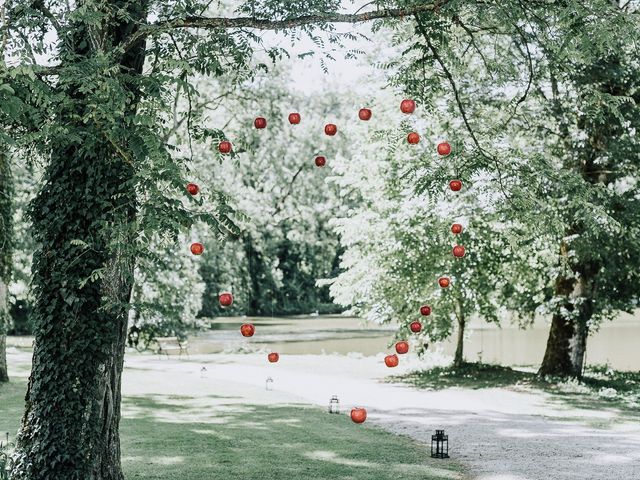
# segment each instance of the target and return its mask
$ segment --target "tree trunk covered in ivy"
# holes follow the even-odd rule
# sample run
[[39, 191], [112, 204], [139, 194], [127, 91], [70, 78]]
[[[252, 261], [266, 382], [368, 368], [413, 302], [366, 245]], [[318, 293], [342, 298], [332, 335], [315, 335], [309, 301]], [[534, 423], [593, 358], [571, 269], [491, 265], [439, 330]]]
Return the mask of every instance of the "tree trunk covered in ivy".
[[[32, 207], [33, 232], [39, 247], [34, 257], [33, 276], [35, 339], [32, 370], [26, 397], [26, 407], [18, 440], [12, 478], [23, 480], [119, 480], [123, 478], [120, 463], [119, 427], [122, 374], [128, 311], [135, 259], [131, 249], [135, 232], [136, 198], [133, 180], [134, 167], [108, 139], [98, 123], [93, 124], [80, 121], [88, 116], [93, 107], [75, 81], [66, 84], [67, 101], [57, 120], [67, 131], [52, 138], [52, 154], [44, 178], [44, 185]], [[122, 13], [100, 32], [106, 45], [116, 45], [137, 28], [135, 24], [146, 17], [146, 2], [113, 2], [106, 2], [109, 9], [123, 8]], [[82, 23], [75, 23], [61, 55], [62, 72], [97, 55], [93, 27]], [[144, 57], [144, 44], [140, 43], [120, 59], [120, 73], [113, 76], [130, 94], [129, 111], [115, 118], [122, 123], [135, 111], [139, 96], [128, 81], [129, 75], [141, 73]]]
[[13, 234], [12, 209], [11, 200], [13, 191], [9, 157], [4, 149], [0, 149], [0, 263], [0, 382], [4, 382], [9, 381], [6, 357], [6, 336], [9, 320], [8, 289], [12, 268], [12, 254]]
[[457, 341], [456, 348], [454, 356], [454, 366], [461, 366], [464, 362], [464, 355], [463, 351], [464, 345], [464, 335], [466, 323], [466, 319], [465, 314], [463, 307], [462, 301], [457, 301], [459, 310], [456, 314], [458, 324], [457, 335]]

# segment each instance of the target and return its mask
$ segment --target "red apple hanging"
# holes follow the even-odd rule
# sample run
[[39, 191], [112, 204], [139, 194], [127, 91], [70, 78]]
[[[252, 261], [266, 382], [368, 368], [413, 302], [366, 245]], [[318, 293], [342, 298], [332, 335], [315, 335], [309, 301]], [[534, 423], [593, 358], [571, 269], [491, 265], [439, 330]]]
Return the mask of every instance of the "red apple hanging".
[[228, 307], [232, 305], [233, 301], [233, 295], [229, 292], [224, 292], [219, 295], [219, 304], [223, 307]]
[[267, 120], [263, 117], [257, 117], [254, 121], [254, 125], [256, 129], [262, 129], [266, 128], [267, 124]]
[[279, 354], [275, 352], [272, 352], [268, 354], [268, 361], [271, 363], [275, 363], [279, 361]]
[[243, 337], [251, 337], [253, 336], [255, 332], [255, 328], [253, 324], [244, 324], [240, 326], [240, 331]]
[[195, 242], [191, 244], [190, 249], [193, 255], [200, 255], [204, 252], [204, 248], [203, 244], [196, 242]]
[[454, 256], [458, 258], [460, 258], [464, 257], [465, 253], [465, 249], [464, 246], [460, 245], [455, 245], [457, 246], [454, 246], [452, 251]]
[[361, 424], [366, 420], [367, 416], [367, 412], [365, 408], [356, 407], [351, 410], [350, 415], [351, 418], [354, 423]]
[[408, 143], [414, 145], [419, 143], [420, 139], [420, 138], [419, 134], [415, 132], [412, 132], [408, 134], [407, 139]]
[[223, 154], [227, 154], [231, 152], [232, 150], [232, 144], [228, 141], [221, 141], [218, 147], [219, 151]]
[[428, 305], [424, 305], [420, 307], [420, 311], [421, 315], [425, 316], [429, 316], [430, 315], [432, 310], [430, 306]]
[[451, 152], [451, 145], [447, 142], [443, 142], [438, 144], [437, 149], [438, 154], [442, 156], [446, 156], [450, 154]]
[[451, 232], [454, 234], [458, 234], [462, 233], [463, 229], [463, 227], [461, 224], [455, 223], [451, 226]]
[[410, 114], [414, 112], [416, 107], [415, 100], [406, 99], [401, 102], [400, 108], [402, 112], [406, 114]]
[[409, 343], [405, 341], [400, 341], [395, 344], [395, 349], [398, 354], [406, 354], [409, 350]]
[[188, 183], [186, 187], [187, 192], [193, 196], [197, 195], [199, 192], [199, 187], [197, 184], [193, 183]]
[[454, 191], [460, 191], [462, 187], [462, 182], [459, 180], [451, 180], [449, 184], [451, 190]]
[[324, 167], [326, 163], [326, 158], [323, 156], [317, 156], [315, 159], [315, 165], [318, 167]]
[[422, 329], [422, 324], [418, 321], [412, 321], [410, 325], [410, 330], [414, 333], [419, 333]]
[[337, 131], [337, 126], [334, 124], [326, 124], [324, 128], [325, 134], [329, 136], [333, 136], [336, 135]]
[[392, 368], [396, 367], [399, 363], [399, 359], [397, 355], [396, 354], [386, 355], [384, 361], [387, 367]]
[[359, 110], [359, 118], [364, 121], [368, 121], [370, 120], [372, 116], [372, 112], [370, 109], [366, 108], [363, 108]]
[[299, 113], [295, 112], [289, 114], [288, 119], [291, 125], [292, 124], [299, 124], [301, 120], [301, 117]]
[[450, 279], [447, 277], [443, 276], [438, 279], [438, 283], [441, 288], [448, 288], [450, 285]]

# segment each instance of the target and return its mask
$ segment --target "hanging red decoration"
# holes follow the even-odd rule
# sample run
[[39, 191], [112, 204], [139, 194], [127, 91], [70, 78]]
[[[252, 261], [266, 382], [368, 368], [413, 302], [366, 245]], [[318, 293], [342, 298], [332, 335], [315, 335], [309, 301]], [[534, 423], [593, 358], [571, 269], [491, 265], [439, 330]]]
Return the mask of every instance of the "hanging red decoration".
[[392, 368], [396, 367], [399, 363], [399, 359], [397, 355], [396, 354], [386, 355], [384, 361], [387, 367]]
[[366, 108], [363, 108], [359, 110], [359, 118], [364, 121], [368, 121], [370, 120], [372, 116], [372, 112], [370, 109]]
[[191, 244], [190, 249], [193, 255], [200, 255], [204, 252], [204, 248], [203, 244], [196, 242], [195, 242]]
[[419, 333], [422, 329], [422, 324], [418, 321], [412, 321], [410, 325], [410, 330], [414, 333]]
[[197, 195], [199, 192], [199, 187], [197, 184], [193, 183], [188, 183], [186, 187], [187, 192], [193, 196]]
[[334, 124], [326, 124], [324, 128], [325, 134], [329, 136], [333, 136], [336, 135], [337, 131], [337, 126]]
[[279, 354], [275, 352], [272, 352], [268, 354], [268, 361], [271, 363], [275, 363], [279, 361]]
[[406, 99], [401, 102], [400, 108], [402, 112], [406, 114], [410, 114], [414, 112], [416, 107], [416, 104], [414, 100]]
[[357, 407], [356, 407], [351, 410], [350, 416], [351, 418], [354, 423], [361, 424], [366, 420], [367, 416], [367, 412], [365, 408]]
[[452, 252], [455, 257], [460, 258], [464, 257], [465, 253], [465, 249], [464, 246], [460, 245], [456, 245], [455, 247], [454, 245]]
[[408, 134], [407, 139], [408, 143], [411, 144], [418, 144], [420, 140], [420, 138], [419, 134], [415, 132], [412, 132]]
[[299, 124], [301, 120], [301, 116], [299, 113], [295, 112], [289, 114], [288, 119], [291, 125], [292, 124]]
[[405, 341], [400, 341], [395, 344], [395, 349], [398, 354], [406, 354], [409, 350], [409, 343]]
[[256, 129], [262, 129], [266, 128], [267, 124], [267, 120], [263, 117], [256, 117], [254, 121], [254, 125]]
[[438, 283], [441, 288], [448, 288], [450, 285], [450, 279], [447, 277], [443, 277], [445, 276], [438, 278]]
[[437, 149], [438, 154], [442, 156], [446, 156], [450, 154], [451, 152], [451, 145], [447, 142], [443, 142], [438, 144]]
[[463, 229], [463, 227], [461, 224], [455, 223], [451, 226], [451, 232], [454, 234], [458, 234], [462, 233]]
[[420, 311], [421, 315], [425, 316], [429, 316], [431, 314], [432, 310], [430, 306], [428, 305], [424, 305], [420, 307]]
[[232, 305], [233, 303], [233, 295], [229, 292], [224, 292], [219, 295], [219, 304], [223, 307], [228, 307]]
[[253, 324], [244, 324], [240, 326], [240, 331], [243, 337], [251, 337], [253, 336], [255, 332], [255, 328]]
[[323, 156], [317, 156], [315, 159], [315, 165], [318, 167], [324, 167], [326, 163], [326, 158]]
[[449, 184], [451, 190], [454, 191], [460, 191], [462, 187], [462, 182], [459, 180], [451, 180]]
[[232, 150], [232, 144], [228, 141], [221, 141], [218, 147], [219, 151], [223, 154], [227, 154], [231, 152]]

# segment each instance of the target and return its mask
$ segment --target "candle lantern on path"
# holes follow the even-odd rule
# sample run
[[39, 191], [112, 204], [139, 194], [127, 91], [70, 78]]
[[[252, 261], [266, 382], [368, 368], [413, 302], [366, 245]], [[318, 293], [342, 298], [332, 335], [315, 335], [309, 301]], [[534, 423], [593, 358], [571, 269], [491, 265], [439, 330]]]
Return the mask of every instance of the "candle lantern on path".
[[436, 434], [432, 435], [431, 450], [431, 458], [449, 458], [448, 449], [448, 435], [445, 435], [444, 430], [436, 430]]
[[266, 380], [266, 390], [268, 391], [272, 391], [273, 389], [273, 378], [269, 376]]
[[333, 395], [330, 400], [328, 411], [331, 414], [339, 414], [340, 412], [340, 407], [339, 400], [337, 395]]

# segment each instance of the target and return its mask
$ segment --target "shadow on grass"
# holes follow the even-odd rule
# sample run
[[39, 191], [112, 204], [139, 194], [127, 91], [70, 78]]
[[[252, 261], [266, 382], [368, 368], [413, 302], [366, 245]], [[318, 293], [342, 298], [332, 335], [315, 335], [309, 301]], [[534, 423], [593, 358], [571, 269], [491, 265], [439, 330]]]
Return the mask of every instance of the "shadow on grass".
[[478, 363], [467, 363], [456, 367], [438, 367], [428, 370], [413, 372], [405, 375], [388, 377], [387, 381], [407, 383], [421, 389], [440, 390], [456, 387], [471, 389], [496, 388], [507, 388], [536, 390], [551, 394], [551, 401], [571, 407], [595, 410], [611, 410], [624, 416], [633, 417], [639, 416], [638, 407], [640, 400], [640, 372], [617, 372], [601, 366], [589, 367], [585, 369], [585, 374], [581, 380], [541, 377], [534, 373], [497, 365]]
[[460, 479], [461, 475], [454, 462], [439, 462], [429, 458], [425, 447], [403, 437], [397, 437], [375, 427], [354, 424], [344, 415], [329, 415], [318, 409], [301, 406], [264, 406], [214, 402], [208, 413], [202, 411], [203, 399], [183, 399], [135, 397], [125, 400], [125, 417], [121, 422], [123, 462], [126, 478], [169, 479], [191, 480], [200, 479], [345, 479], [362, 480], [374, 478], [378, 480], [396, 479], [400, 472], [405, 480]]

